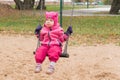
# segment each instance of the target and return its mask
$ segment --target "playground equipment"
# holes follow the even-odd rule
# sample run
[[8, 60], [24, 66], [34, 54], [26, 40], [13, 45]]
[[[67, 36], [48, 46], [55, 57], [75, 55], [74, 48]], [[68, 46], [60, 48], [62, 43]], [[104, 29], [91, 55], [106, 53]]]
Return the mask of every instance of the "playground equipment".
[[[69, 36], [68, 39], [66, 41], [63, 52], [61, 53], [60, 57], [63, 57], [63, 58], [69, 58], [69, 55], [67, 51], [67, 48], [68, 48], [68, 41], [69, 41]], [[62, 4], [63, 4], [62, 0], [60, 0], [60, 25], [62, 27], [62, 9], [64, 9], [62, 8], [63, 5]], [[73, 26], [71, 24], [72, 23], [73, 12], [74, 12], [74, 2], [72, 1], [72, 10], [71, 9], [70, 26]], [[37, 48], [36, 49], [40, 46], [40, 41], [38, 37]], [[36, 50], [32, 53], [35, 54], [35, 52]], [[41, 25], [39, 24], [39, 25]], [[41, 9], [42, 10], [42, 9]], [[41, 11], [42, 12], [42, 11]]]

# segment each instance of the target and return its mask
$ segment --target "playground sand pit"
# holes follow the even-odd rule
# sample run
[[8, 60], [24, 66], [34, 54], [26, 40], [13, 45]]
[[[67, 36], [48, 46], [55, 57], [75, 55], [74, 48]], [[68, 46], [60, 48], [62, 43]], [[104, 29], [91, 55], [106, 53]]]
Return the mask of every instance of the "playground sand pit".
[[46, 58], [46, 59], [42, 66], [42, 71], [39, 73], [34, 73], [35, 66], [35, 62], [33, 52], [35, 50], [37, 41], [36, 37], [33, 35], [1, 35], [0, 33], [0, 80], [120, 80], [120, 63], [119, 65], [120, 59], [120, 47], [113, 44], [100, 45], [94, 46], [69, 46], [68, 49], [68, 53], [70, 54], [70, 58], [60, 58], [56, 65], [54, 74], [50, 75], [48, 75], [45, 73], [47, 69], [49, 62], [48, 58]]

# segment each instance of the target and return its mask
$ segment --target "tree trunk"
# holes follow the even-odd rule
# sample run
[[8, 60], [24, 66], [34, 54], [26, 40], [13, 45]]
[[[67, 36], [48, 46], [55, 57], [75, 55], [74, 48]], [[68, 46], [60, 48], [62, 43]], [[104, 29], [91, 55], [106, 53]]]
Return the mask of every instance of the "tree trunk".
[[35, 8], [34, 7], [35, 0], [23, 0], [25, 1], [18, 0], [14, 0], [14, 1], [16, 4], [16, 9], [23, 10], [27, 10]]
[[23, 2], [19, 0], [14, 0], [15, 4], [16, 2], [16, 7], [14, 8], [21, 10], [22, 10]]
[[118, 14], [118, 13], [120, 9], [120, 0], [113, 0], [110, 11], [109, 13], [112, 14]]
[[23, 6], [25, 10], [28, 9], [26, 10], [30, 9], [33, 9], [35, 1], [36, 0], [24, 0], [24, 6]]
[[39, 0], [39, 3], [37, 7], [35, 8], [38, 9], [44, 9], [45, 11], [46, 7], [45, 4], [45, 0]]

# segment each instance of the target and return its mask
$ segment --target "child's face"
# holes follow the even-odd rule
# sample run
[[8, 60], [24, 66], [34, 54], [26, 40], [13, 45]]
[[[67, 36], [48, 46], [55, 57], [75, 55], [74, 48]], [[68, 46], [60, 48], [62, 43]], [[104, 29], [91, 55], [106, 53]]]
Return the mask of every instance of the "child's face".
[[48, 19], [45, 21], [45, 25], [48, 27], [52, 27], [54, 24], [54, 20], [52, 19]]

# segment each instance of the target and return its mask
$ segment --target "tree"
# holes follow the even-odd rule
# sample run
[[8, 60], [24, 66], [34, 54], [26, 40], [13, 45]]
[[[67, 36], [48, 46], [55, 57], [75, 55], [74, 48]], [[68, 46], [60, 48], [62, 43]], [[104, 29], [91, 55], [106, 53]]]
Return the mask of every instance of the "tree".
[[[14, 0], [14, 1], [16, 4], [16, 9], [22, 10], [26, 10], [33, 9], [34, 8], [35, 0]], [[42, 5], [42, 9], [45, 9], [45, 0], [39, 0], [39, 3], [36, 9], [41, 9], [41, 5]]]
[[118, 14], [118, 13], [120, 9], [120, 0], [113, 0], [110, 11], [109, 13], [112, 14]]
[[39, 0], [39, 3], [36, 9], [46, 9], [45, 2], [45, 0]]

